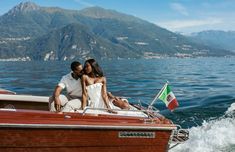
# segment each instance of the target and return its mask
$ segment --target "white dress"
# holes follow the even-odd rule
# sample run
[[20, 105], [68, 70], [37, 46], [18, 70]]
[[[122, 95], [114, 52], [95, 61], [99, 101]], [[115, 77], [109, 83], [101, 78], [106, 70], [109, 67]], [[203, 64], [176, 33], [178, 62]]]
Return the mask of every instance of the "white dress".
[[102, 88], [103, 84], [101, 83], [97, 83], [90, 85], [86, 87], [89, 99], [89, 107], [96, 108], [107, 108], [104, 101], [102, 97]]
[[[102, 88], [103, 84], [101, 83], [97, 83], [90, 85], [86, 87], [89, 99], [89, 107], [96, 108], [105, 108], [105, 109], [107, 108], [104, 101], [102, 97]], [[140, 111], [136, 112], [128, 111], [118, 111], [118, 114], [128, 116], [134, 116], [147, 117], [147, 115]], [[108, 103], [111, 109], [121, 109], [119, 108], [115, 106], [114, 106], [112, 102], [110, 102]], [[101, 113], [104, 111], [100, 111], [97, 113]], [[138, 110], [136, 109], [130, 108], [133, 110]], [[92, 111], [93, 113], [95, 112], [93, 111]], [[116, 115], [115, 113], [114, 115]]]

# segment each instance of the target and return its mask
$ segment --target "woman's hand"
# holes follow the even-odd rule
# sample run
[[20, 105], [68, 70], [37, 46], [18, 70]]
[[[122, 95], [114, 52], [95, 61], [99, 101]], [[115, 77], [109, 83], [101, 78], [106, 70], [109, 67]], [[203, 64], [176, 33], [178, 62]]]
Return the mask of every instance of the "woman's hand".
[[107, 111], [110, 113], [117, 114], [117, 112], [109, 108], [108, 109]]

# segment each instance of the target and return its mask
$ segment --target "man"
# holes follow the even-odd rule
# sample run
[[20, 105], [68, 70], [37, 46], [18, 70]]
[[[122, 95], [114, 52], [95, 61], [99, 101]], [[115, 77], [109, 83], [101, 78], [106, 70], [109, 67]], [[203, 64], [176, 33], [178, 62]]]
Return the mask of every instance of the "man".
[[[75, 61], [71, 63], [71, 69], [72, 71], [66, 75], [64, 75], [56, 87], [54, 91], [53, 95], [49, 100], [49, 107], [50, 111], [59, 112], [70, 112], [75, 110], [76, 109], [80, 109], [81, 105], [82, 92], [81, 79], [83, 69], [82, 64], [77, 61]], [[66, 96], [62, 95], [61, 94], [62, 90], [65, 89], [66, 87], [67, 94]]]

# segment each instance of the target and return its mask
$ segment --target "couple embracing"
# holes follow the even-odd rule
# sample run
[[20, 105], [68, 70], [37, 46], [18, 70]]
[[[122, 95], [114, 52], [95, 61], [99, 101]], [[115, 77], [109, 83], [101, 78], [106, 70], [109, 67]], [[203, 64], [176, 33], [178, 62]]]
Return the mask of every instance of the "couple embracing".
[[[84, 67], [83, 69], [82, 64], [76, 61], [72, 62], [71, 67], [72, 71], [68, 74], [62, 77], [62, 78], [56, 87], [54, 91], [53, 95], [50, 99], [49, 103], [49, 107], [50, 111], [63, 112], [71, 112], [75, 111], [79, 109], [85, 109], [85, 107], [98, 108], [106, 108], [110, 112], [115, 112], [111, 109], [118, 108], [125, 109], [129, 109], [129, 105], [127, 101], [118, 97], [113, 96], [110, 92], [108, 94], [106, 84], [106, 79], [101, 68], [97, 62], [93, 59], [89, 59], [84, 62]], [[60, 94], [65, 87], [67, 92], [66, 96]]]

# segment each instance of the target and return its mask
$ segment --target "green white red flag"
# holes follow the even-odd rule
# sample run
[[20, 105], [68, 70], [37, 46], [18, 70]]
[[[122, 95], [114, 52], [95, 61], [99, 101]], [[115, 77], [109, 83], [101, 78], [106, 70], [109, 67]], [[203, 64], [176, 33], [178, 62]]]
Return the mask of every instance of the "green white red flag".
[[169, 85], [167, 84], [163, 87], [165, 87], [160, 94], [158, 98], [163, 101], [166, 105], [167, 108], [172, 111], [177, 107], [179, 106], [178, 101], [177, 101], [175, 96], [171, 90]]

